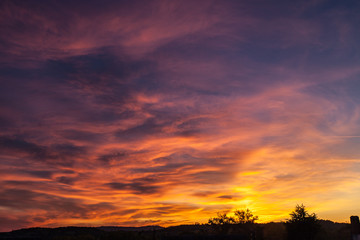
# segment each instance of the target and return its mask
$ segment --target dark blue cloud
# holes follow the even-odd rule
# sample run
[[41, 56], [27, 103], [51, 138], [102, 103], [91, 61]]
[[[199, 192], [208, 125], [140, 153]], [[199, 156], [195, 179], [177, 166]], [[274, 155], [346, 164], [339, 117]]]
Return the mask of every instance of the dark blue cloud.
[[146, 194], [144, 195], [151, 194], [158, 194], [163, 192], [164, 190], [161, 186], [153, 184], [158, 182], [158, 180], [154, 178], [145, 177], [147, 178], [139, 178], [131, 180], [131, 182], [111, 182], [106, 184], [106, 186], [110, 187], [111, 189], [123, 191], [129, 191], [135, 194]]
[[162, 123], [164, 122], [157, 122], [155, 119], [151, 118], [139, 125], [125, 130], [121, 130], [117, 132], [115, 134], [118, 139], [124, 141], [139, 141], [144, 139], [145, 138], [154, 137], [157, 135], [162, 134], [163, 130], [163, 128], [169, 124], [168, 122]]
[[[96, 204], [88, 204], [84, 203], [81, 199], [69, 198], [61, 197], [49, 194], [36, 192], [36, 191], [21, 189], [3, 189], [0, 193], [0, 200], [1, 206], [6, 207], [17, 209], [23, 209], [29, 210], [33, 209], [37, 210], [46, 209], [50, 212], [57, 213], [61, 212], [69, 217], [79, 217], [86, 218], [90, 216], [92, 211], [112, 210], [115, 207], [111, 204], [106, 202], [100, 202]], [[56, 218], [55, 214], [53, 218]]]
[[105, 137], [102, 134], [79, 130], [73, 129], [68, 129], [60, 132], [60, 135], [67, 139], [72, 140], [74, 140], [86, 142], [99, 142], [103, 140], [104, 140]]
[[106, 154], [102, 155], [98, 157], [98, 160], [105, 163], [110, 163], [114, 161], [119, 162], [120, 160], [120, 162], [124, 159], [126, 159], [129, 155], [129, 153], [124, 151], [122, 152], [118, 152]]
[[82, 156], [82, 157], [86, 155], [86, 148], [67, 143], [65, 144], [55, 144], [48, 146], [41, 145], [27, 141], [23, 139], [15, 137], [1, 136], [0, 139], [0, 149], [2, 153], [16, 155], [21, 154], [25, 154], [31, 160], [54, 164], [56, 164], [68, 166], [72, 165], [76, 158]]

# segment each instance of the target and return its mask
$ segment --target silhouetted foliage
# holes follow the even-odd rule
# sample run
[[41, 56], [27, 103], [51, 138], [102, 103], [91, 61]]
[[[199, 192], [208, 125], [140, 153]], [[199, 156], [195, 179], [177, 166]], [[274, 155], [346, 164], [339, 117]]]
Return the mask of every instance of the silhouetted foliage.
[[305, 208], [306, 207], [302, 204], [300, 205], [296, 205], [295, 209], [291, 214], [290, 212], [291, 219], [287, 220], [285, 223], [286, 228], [287, 232], [287, 239], [290, 240], [310, 240], [315, 239], [316, 234], [318, 233], [320, 229], [320, 225], [318, 221], [319, 221], [316, 214], [315, 213], [309, 214]]
[[250, 209], [246, 209], [244, 210], [235, 210], [234, 213], [234, 217], [231, 217], [226, 214], [228, 213], [217, 213], [218, 217], [211, 218], [207, 221], [211, 225], [218, 225], [235, 224], [239, 224], [254, 223], [258, 220], [258, 216], [254, 216]]
[[232, 217], [227, 216], [227, 213], [217, 213], [217, 217], [210, 218], [208, 221], [209, 224], [212, 225], [219, 225], [234, 224], [235, 222], [234, 218]]
[[[217, 213], [217, 217], [210, 218], [207, 223], [213, 226], [214, 231], [221, 234], [227, 234], [230, 232], [239, 231], [240, 227], [243, 231], [247, 232], [251, 232], [253, 230], [251, 226], [244, 226], [247, 225], [253, 225], [258, 219], [258, 217], [253, 215], [253, 214], [250, 209], [247, 209], [243, 210], [235, 210], [234, 212], [234, 216], [228, 216], [227, 213]], [[234, 224], [238, 226], [236, 229], [234, 226]], [[241, 227], [238, 225], [244, 225]]]
[[254, 216], [250, 209], [246, 209], [244, 210], [235, 210], [234, 215], [235, 213], [235, 222], [238, 224], [254, 223], [258, 220], [258, 216]]

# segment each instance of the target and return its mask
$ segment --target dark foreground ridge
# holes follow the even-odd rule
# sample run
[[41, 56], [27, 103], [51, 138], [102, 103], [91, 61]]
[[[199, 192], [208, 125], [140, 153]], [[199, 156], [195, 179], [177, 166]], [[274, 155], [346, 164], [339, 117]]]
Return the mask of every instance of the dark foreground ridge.
[[[253, 224], [236, 224], [220, 229], [207, 224], [199, 225], [183, 225], [164, 228], [159, 226], [131, 227], [101, 226], [103, 227], [71, 227], [49, 228], [31, 228], [12, 231], [13, 232], [0, 233], [0, 239], [17, 240], [118, 240], [203, 240], [287, 240], [286, 228], [284, 223], [273, 223], [259, 224], [255, 223]], [[336, 223], [326, 220], [320, 220], [321, 229], [314, 240], [344, 240], [351, 239], [351, 228], [350, 224], [344, 223]]]

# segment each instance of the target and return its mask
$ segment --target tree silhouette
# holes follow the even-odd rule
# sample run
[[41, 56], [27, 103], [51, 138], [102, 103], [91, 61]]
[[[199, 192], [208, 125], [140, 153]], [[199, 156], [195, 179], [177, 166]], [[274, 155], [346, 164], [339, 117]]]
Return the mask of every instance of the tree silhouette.
[[212, 225], [221, 225], [234, 224], [235, 222], [234, 218], [232, 217], [227, 216], [227, 213], [217, 213], [217, 217], [210, 218], [208, 221], [209, 224]]
[[227, 213], [217, 213], [217, 217], [210, 218], [208, 221], [208, 224], [212, 225], [216, 231], [222, 234], [226, 234], [228, 233], [230, 229], [232, 229], [235, 224], [237, 224], [237, 226], [241, 225], [250, 231], [249, 229], [250, 229], [254, 222], [258, 220], [258, 217], [253, 215], [253, 214], [250, 209], [246, 209], [244, 210], [235, 210], [234, 212], [234, 216], [228, 216]]
[[250, 209], [246, 209], [244, 210], [235, 210], [234, 215], [235, 213], [235, 223], [239, 224], [254, 223], [258, 220], [258, 216], [254, 216]]
[[217, 213], [218, 217], [210, 218], [207, 222], [211, 225], [218, 225], [235, 224], [239, 224], [254, 223], [258, 220], [258, 216], [254, 216], [251, 210], [247, 209], [243, 210], [235, 210], [234, 213], [234, 217], [231, 217], [226, 214], [228, 213]]
[[310, 240], [314, 239], [320, 228], [320, 226], [318, 222], [319, 221], [316, 214], [315, 213], [309, 214], [303, 204], [299, 205], [296, 205], [295, 209], [294, 211], [290, 213], [291, 219], [287, 220], [285, 224], [287, 231], [288, 236], [288, 240]]

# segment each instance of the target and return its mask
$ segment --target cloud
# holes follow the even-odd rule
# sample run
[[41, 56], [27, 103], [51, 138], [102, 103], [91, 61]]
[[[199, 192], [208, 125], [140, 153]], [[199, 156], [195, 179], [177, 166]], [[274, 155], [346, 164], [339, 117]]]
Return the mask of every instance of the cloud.
[[127, 141], [141, 140], [144, 138], [154, 136], [157, 134], [161, 134], [164, 126], [167, 124], [163, 123], [156, 123], [155, 119], [149, 119], [142, 123], [142, 124], [125, 130], [121, 130], [116, 133], [116, 136], [120, 139]]
[[7, 151], [18, 151], [27, 153], [32, 154], [36, 157], [40, 157], [47, 154], [45, 152], [46, 150], [40, 146], [37, 145], [26, 141], [21, 139], [16, 139], [4, 136], [1, 136], [0, 143], [2, 150]]
[[78, 179], [73, 177], [59, 176], [61, 177], [57, 177], [56, 180], [61, 183], [71, 185], [73, 185]]
[[113, 161], [118, 161], [124, 159], [128, 156], [128, 153], [124, 152], [117, 152], [115, 153], [105, 154], [98, 157], [98, 160], [102, 162], [109, 163]]
[[42, 178], [48, 178], [48, 179], [52, 178], [52, 177], [54, 173], [55, 172], [50, 171], [46, 171], [30, 170], [25, 170], [24, 173], [37, 177]]
[[115, 190], [124, 190], [129, 191], [136, 194], [157, 194], [162, 193], [163, 189], [159, 185], [155, 185], [153, 184], [158, 182], [157, 180], [153, 178], [145, 177], [146, 178], [141, 178], [133, 179], [129, 182], [128, 183], [118, 182], [111, 182], [106, 184], [106, 185]]
[[86, 218], [93, 217], [93, 213], [96, 212], [106, 211], [114, 209], [114, 206], [110, 203], [105, 202], [101, 202], [94, 204], [90, 204], [84, 203], [82, 199], [67, 198], [39, 192], [22, 189], [4, 189], [1, 193], [1, 206], [12, 210], [21, 209], [27, 213], [39, 211], [47, 210], [47, 216], [54, 216], [50, 218], [63, 217]]
[[5, 136], [0, 136], [0, 149], [6, 153], [15, 155], [19, 154], [24, 154], [32, 160], [58, 164], [61, 165], [71, 165], [76, 157], [84, 155], [86, 152], [86, 148], [82, 147], [71, 144], [56, 144], [49, 146], [44, 146], [29, 142], [23, 139]]
[[206, 184], [217, 184], [230, 181], [233, 179], [233, 173], [230, 172], [232, 171], [227, 172], [223, 171], [202, 171], [195, 174], [192, 174], [191, 177], [193, 177], [195, 182], [197, 183]]
[[15, 216], [17, 217], [6, 215], [2, 215], [2, 217], [0, 217], [0, 221], [2, 222], [0, 230], [2, 232], [15, 230], [27, 227], [28, 226], [33, 222], [31, 218], [29, 217], [19, 216]]
[[104, 136], [101, 134], [87, 131], [83, 131], [74, 129], [68, 129], [60, 132], [60, 136], [61, 135], [65, 138], [70, 140], [74, 140], [82, 142], [88, 142], [92, 143], [93, 142], [97, 143], [104, 139]]

